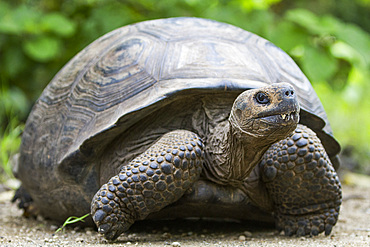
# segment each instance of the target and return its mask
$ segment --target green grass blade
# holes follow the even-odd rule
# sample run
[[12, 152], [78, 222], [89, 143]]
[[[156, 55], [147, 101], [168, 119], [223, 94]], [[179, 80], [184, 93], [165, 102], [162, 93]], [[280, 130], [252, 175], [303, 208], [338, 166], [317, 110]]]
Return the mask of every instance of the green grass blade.
[[79, 222], [84, 222], [84, 219], [90, 215], [90, 213], [86, 214], [80, 217], [72, 216], [67, 218], [63, 225], [54, 232], [57, 233], [62, 230], [64, 230], [64, 229], [67, 225]]

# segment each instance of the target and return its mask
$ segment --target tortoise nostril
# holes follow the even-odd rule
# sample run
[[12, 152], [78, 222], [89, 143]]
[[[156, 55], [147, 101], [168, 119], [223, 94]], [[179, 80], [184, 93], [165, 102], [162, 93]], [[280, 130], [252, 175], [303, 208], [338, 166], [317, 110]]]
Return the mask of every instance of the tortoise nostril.
[[289, 97], [289, 96], [293, 96], [294, 94], [294, 90], [287, 90], [285, 93], [285, 95]]

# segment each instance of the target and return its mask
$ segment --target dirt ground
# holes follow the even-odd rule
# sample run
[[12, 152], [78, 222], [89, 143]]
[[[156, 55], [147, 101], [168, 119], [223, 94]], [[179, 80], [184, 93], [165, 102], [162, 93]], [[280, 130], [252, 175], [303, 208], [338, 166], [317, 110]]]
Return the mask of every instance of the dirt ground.
[[41, 218], [35, 219], [27, 219], [22, 216], [22, 212], [13, 204], [9, 202], [14, 193], [10, 191], [0, 192], [0, 246], [130, 246], [333, 246], [370, 246], [370, 200], [369, 186], [356, 187], [344, 186], [343, 191], [343, 204], [339, 221], [330, 236], [326, 237], [322, 235], [315, 237], [285, 237], [271, 227], [243, 222], [229, 222], [197, 220], [155, 221], [145, 221], [137, 223], [131, 228], [129, 233], [122, 235], [115, 242], [108, 242], [92, 228], [82, 229], [71, 226], [58, 233], [54, 233], [59, 226], [52, 222]]

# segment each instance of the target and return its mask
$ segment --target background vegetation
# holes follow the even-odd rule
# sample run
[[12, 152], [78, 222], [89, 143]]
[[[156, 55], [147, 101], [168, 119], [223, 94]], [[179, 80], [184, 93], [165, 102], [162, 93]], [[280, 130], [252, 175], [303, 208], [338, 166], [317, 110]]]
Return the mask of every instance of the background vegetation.
[[344, 148], [343, 153], [353, 158], [343, 164], [354, 170], [370, 173], [370, 111], [370, 85], [367, 81], [369, 77], [370, 51], [370, 23], [369, 19], [370, 1], [366, 0], [230, 0], [173, 0], [169, 1], [139, 0], [2, 0], [0, 4], [0, 175], [0, 181], [11, 176], [9, 158], [17, 152], [24, 123], [33, 103], [46, 85], [61, 67], [79, 51], [98, 37], [118, 27], [135, 22], [158, 18], [181, 16], [191, 16], [207, 18], [230, 23], [255, 33], [273, 42], [292, 56], [312, 83], [327, 110], [335, 135]]

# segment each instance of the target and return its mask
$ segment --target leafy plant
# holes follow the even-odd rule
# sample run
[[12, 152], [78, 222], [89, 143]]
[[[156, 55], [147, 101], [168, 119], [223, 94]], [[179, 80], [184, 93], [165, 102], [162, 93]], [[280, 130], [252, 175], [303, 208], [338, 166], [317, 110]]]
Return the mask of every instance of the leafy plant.
[[4, 133], [1, 133], [0, 138], [0, 183], [5, 181], [7, 179], [13, 177], [12, 172], [11, 162], [11, 158], [15, 155], [18, 150], [21, 141], [20, 136], [23, 126], [18, 123], [16, 119], [13, 119], [9, 125], [7, 129], [5, 129]]
[[20, 137], [23, 129], [23, 124], [19, 122], [17, 115], [25, 115], [27, 109], [21, 109], [24, 107], [25, 101], [24, 97], [21, 91], [17, 90], [8, 90], [4, 85], [0, 90], [0, 121], [7, 123], [5, 127], [0, 125], [0, 183], [4, 181], [9, 178], [13, 177], [11, 165], [12, 161], [12, 157], [17, 153], [21, 141]]

